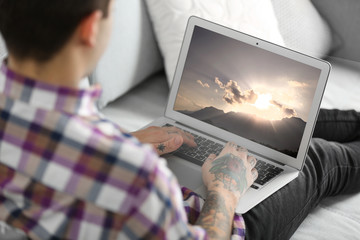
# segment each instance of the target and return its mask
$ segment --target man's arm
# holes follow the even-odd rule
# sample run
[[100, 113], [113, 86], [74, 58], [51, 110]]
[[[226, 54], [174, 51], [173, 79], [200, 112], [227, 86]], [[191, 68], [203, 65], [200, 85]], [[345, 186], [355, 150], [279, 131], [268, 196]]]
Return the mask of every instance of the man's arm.
[[182, 144], [186, 144], [192, 147], [197, 147], [196, 143], [194, 142], [194, 138], [191, 134], [187, 133], [180, 129], [175, 127], [160, 127], [152, 126], [145, 129], [140, 130], [132, 133], [132, 135], [136, 137], [140, 142], [145, 143], [152, 144], [157, 153], [161, 155], [172, 152], [178, 149]]
[[210, 190], [212, 191], [208, 191], [206, 201], [204, 205], [198, 220], [196, 224], [203, 227], [206, 231], [210, 239], [230, 239], [230, 237], [236, 203], [233, 199], [228, 199], [227, 194], [223, 194], [219, 191], [214, 191]]
[[204, 164], [202, 170], [204, 183], [207, 187], [208, 191], [206, 200], [198, 220], [197, 224], [203, 227], [207, 232], [210, 239], [229, 239], [230, 237], [235, 210], [239, 199], [253, 183], [257, 176], [257, 172], [254, 168], [256, 161], [254, 157], [248, 157], [246, 149], [238, 148], [234, 143], [228, 143], [218, 157], [211, 154]]
[[[234, 214], [239, 199], [251, 185], [257, 177], [257, 172], [254, 168], [257, 160], [253, 157], [248, 157], [246, 149], [240, 148], [232, 143], [228, 143], [218, 157], [213, 154], [208, 157], [202, 168], [203, 181], [208, 190], [206, 201], [200, 214], [197, 224], [203, 227], [206, 231], [210, 239], [229, 239], [231, 232]], [[159, 155], [173, 151], [180, 147], [183, 142], [191, 146], [196, 146], [193, 136], [184, 132], [178, 128], [170, 127], [149, 127], [149, 128], [132, 133], [136, 137], [142, 142], [152, 144], [157, 151]], [[176, 137], [181, 137], [181, 144], [175, 144]]]

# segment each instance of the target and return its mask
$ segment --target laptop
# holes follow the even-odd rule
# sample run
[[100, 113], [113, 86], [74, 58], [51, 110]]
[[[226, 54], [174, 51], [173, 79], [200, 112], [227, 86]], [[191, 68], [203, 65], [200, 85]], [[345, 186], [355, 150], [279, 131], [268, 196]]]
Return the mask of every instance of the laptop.
[[196, 17], [191, 17], [188, 22], [164, 116], [149, 124], [153, 126], [175, 126], [194, 135], [198, 148], [191, 148], [185, 145], [175, 152], [165, 156], [169, 167], [177, 177], [180, 184], [191, 189], [202, 196], [206, 197], [206, 190], [202, 181], [201, 166], [210, 153], [219, 154], [226, 143], [231, 141], [247, 149], [258, 161], [256, 167], [260, 176], [240, 200], [236, 209], [236, 213], [245, 213], [262, 201], [297, 177], [303, 166], [324, 91], [331, 67], [329, 63], [286, 48]]

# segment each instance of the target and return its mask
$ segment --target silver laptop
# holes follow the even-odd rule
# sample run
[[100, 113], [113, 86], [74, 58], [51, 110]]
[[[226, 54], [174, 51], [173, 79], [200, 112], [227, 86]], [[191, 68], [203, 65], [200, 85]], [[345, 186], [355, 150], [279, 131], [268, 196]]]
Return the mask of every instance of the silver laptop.
[[196, 149], [184, 145], [174, 153], [166, 156], [169, 168], [175, 173], [181, 185], [188, 187], [204, 197], [206, 196], [206, 190], [202, 182], [201, 165], [210, 153], [218, 154], [229, 140], [248, 149], [258, 160], [257, 168], [259, 173], [258, 179], [240, 200], [236, 212], [245, 213], [272, 194], [297, 177], [303, 166], [328, 76], [331, 68], [329, 63], [285, 48], [207, 21], [196, 17], [191, 17], [189, 20], [164, 116], [154, 121], [150, 125], [160, 126], [173, 125], [193, 134], [198, 145]]

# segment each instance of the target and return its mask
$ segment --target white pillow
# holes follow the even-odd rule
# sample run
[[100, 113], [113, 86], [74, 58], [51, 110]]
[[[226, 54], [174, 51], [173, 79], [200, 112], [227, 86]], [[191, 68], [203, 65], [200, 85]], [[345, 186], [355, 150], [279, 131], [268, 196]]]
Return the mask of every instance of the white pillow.
[[332, 47], [332, 35], [330, 27], [328, 25], [320, 15], [310, 0], [272, 0], [273, 6], [279, 25], [280, 31], [284, 40], [285, 46], [290, 48], [319, 58], [324, 57], [329, 53]]
[[313, 3], [323, 17], [329, 24], [333, 31], [333, 36], [336, 41], [337, 45], [335, 46], [334, 51], [329, 55], [342, 58], [349, 60], [360, 62], [360, 49], [359, 45], [360, 41], [360, 0], [312, 0]]
[[105, 53], [100, 60], [96, 68], [90, 78], [92, 84], [99, 83], [102, 85], [103, 93], [100, 98], [98, 104], [100, 108], [104, 107], [110, 102], [121, 96], [133, 87], [149, 77], [163, 68], [162, 58], [159, 50], [156, 41], [148, 14], [146, 10], [146, 6], [143, 0], [116, 0], [114, 7], [114, 23], [113, 30], [107, 51]]
[[155, 32], [165, 63], [165, 68], [169, 83], [172, 82], [175, 69], [188, 19], [191, 16], [197, 16], [255, 36], [278, 44], [283, 45], [283, 40], [279, 30], [276, 18], [270, 0], [178, 0], [146, 0], [148, 8]]

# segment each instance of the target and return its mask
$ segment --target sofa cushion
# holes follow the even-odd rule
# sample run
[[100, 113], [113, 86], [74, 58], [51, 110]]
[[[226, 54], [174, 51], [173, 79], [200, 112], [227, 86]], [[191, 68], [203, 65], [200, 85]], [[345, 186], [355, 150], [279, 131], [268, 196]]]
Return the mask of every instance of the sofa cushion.
[[321, 106], [322, 108], [333, 109], [354, 109], [360, 112], [360, 96], [359, 92], [360, 86], [360, 63], [358, 62], [333, 57], [328, 59], [332, 65], [332, 69], [330, 73]]
[[126, 94], [109, 104], [104, 108], [100, 110], [107, 118], [119, 124], [123, 128], [129, 131], [135, 131], [143, 127], [151, 122], [155, 119], [163, 116], [167, 101], [167, 97], [169, 92], [168, 84], [164, 72], [160, 72], [160, 73], [153, 75]]
[[144, 2], [141, 0], [119, 0], [115, 2], [113, 31], [108, 48], [104, 55], [98, 64], [90, 79], [91, 83], [100, 83], [103, 88], [103, 93], [99, 101], [99, 107], [103, 107], [109, 102], [117, 98], [142, 81], [149, 76], [163, 68], [161, 56], [158, 49]]
[[165, 67], [169, 84], [172, 81], [176, 65], [188, 19], [191, 15], [200, 17], [258, 37], [279, 44], [284, 44], [277, 25], [277, 21], [270, 0], [257, 1], [239, 0], [208, 0], [204, 1], [200, 0], [146, 0], [150, 15], [153, 22], [155, 31], [165, 62]]
[[330, 51], [332, 47], [332, 35], [330, 27], [328, 25], [320, 15], [310, 0], [272, 0], [275, 13], [278, 20], [280, 31], [284, 40], [285, 46], [298, 51], [320, 58], [326, 56]]
[[358, 206], [360, 199], [360, 194], [331, 197], [327, 198], [322, 201], [317, 208], [310, 213], [292, 237], [291, 240], [301, 240], [305, 239], [310, 240], [343, 239], [358, 239], [360, 234], [360, 209]]
[[360, 34], [359, 30], [360, 22], [360, 0], [312, 0], [313, 3], [323, 17], [329, 24], [335, 37], [333, 38], [337, 40], [337, 46], [334, 50], [331, 55], [334, 56], [360, 62], [360, 49], [359, 45], [360, 39]]

